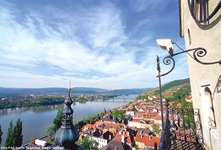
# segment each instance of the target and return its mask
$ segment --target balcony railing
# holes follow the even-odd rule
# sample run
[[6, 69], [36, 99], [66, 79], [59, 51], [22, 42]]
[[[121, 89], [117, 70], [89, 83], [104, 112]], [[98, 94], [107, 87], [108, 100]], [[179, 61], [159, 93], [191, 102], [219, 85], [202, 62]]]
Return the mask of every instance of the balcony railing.
[[[165, 113], [164, 120], [164, 129], [161, 134], [161, 138], [159, 148], [159, 150], [168, 150], [172, 149], [176, 150], [189, 149], [203, 150], [203, 135], [200, 117], [200, 114], [199, 109], [185, 108], [180, 108], [168, 107]], [[157, 149], [156, 146], [155, 149]]]

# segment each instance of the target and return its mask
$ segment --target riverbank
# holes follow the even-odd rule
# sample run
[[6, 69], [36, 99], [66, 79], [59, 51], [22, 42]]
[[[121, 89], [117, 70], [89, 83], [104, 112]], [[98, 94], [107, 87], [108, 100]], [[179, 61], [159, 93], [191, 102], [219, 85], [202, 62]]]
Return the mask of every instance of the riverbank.
[[[13, 121], [13, 124], [19, 118], [20, 118], [23, 124], [23, 142], [26, 143], [31, 140], [35, 137], [40, 137], [38, 136], [44, 135], [47, 128], [53, 121], [57, 113], [58, 108], [63, 108], [63, 102], [62, 104], [56, 105], [51, 105], [32, 107], [23, 107], [14, 109], [4, 109], [0, 110], [0, 124], [2, 128], [3, 133], [2, 140], [2, 145], [4, 145], [5, 140], [10, 121]], [[108, 101], [88, 101], [84, 103], [75, 102], [75, 105], [71, 105], [74, 111], [74, 116], [73, 123], [75, 124], [80, 121], [91, 116], [93, 116], [100, 113], [101, 112], [105, 109], [108, 111], [121, 106], [128, 103], [137, 97], [137, 95], [130, 95], [126, 96], [120, 96], [116, 97], [115, 101], [113, 103], [112, 99]]]
[[[13, 108], [30, 107], [42, 106], [51, 105], [55, 105], [64, 103], [65, 98], [60, 96], [39, 96], [31, 100], [22, 100], [16, 101], [10, 100], [0, 101], [0, 110], [3, 109]], [[103, 100], [103, 101], [111, 99], [116, 97], [119, 95], [100, 95], [96, 97], [90, 96], [85, 96], [75, 97], [73, 98], [74, 102], [84, 103], [88, 101], [92, 101]]]
[[[74, 124], [74, 125], [77, 129], [81, 129], [84, 126], [89, 123], [94, 122], [101, 120], [105, 114], [109, 114], [111, 112], [113, 112], [123, 106], [119, 106], [119, 107], [114, 108], [110, 110], [106, 111], [106, 112], [104, 115], [104, 112], [102, 111], [99, 113], [93, 116], [89, 116], [89, 117]], [[36, 145], [34, 145], [34, 140], [38, 139], [44, 141], [48, 142], [47, 147], [51, 148], [50, 147], [54, 145], [54, 141], [55, 135], [57, 133], [53, 133], [52, 135], [48, 134], [41, 136], [37, 138], [34, 138], [30, 141], [22, 145], [24, 146], [21, 147], [36, 147]], [[123, 104], [126, 105], [128, 104]]]

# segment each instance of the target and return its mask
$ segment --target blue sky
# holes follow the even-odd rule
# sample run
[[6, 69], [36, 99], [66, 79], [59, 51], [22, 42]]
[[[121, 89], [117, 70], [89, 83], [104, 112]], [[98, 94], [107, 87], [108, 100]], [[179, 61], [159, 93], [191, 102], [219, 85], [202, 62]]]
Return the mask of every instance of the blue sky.
[[[178, 1], [174, 0], [169, 0], [165, 1], [159, 0], [64, 0], [0, 0], [0, 7], [0, 87], [19, 87], [23, 88], [60, 87], [67, 87], [70, 79], [73, 87], [95, 87], [109, 89], [136, 88], [157, 87], [158, 83], [156, 65], [156, 55], [158, 54], [161, 59], [168, 53], [160, 49], [156, 42], [156, 38], [170, 38], [185, 49], [184, 39], [179, 37], [179, 20]], [[162, 78], [162, 82], [165, 83], [177, 79], [188, 78], [188, 70], [186, 56], [183, 55], [176, 58], [176, 67], [174, 71], [167, 76]], [[169, 66], [162, 66], [162, 71], [165, 71]]]

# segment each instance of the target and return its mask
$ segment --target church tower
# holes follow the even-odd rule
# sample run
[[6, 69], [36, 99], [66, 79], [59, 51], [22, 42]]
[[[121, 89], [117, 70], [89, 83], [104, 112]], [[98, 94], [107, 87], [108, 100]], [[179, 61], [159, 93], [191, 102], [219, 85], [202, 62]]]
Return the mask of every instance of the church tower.
[[70, 85], [68, 89], [69, 93], [68, 98], [65, 100], [64, 105], [64, 110], [62, 112], [62, 126], [57, 131], [55, 137], [55, 143], [56, 145], [64, 148], [65, 149], [74, 149], [81, 150], [82, 148], [74, 143], [78, 140], [79, 136], [79, 134], [78, 130], [74, 127], [73, 122], [73, 108], [72, 110], [71, 106], [73, 102], [70, 96], [70, 92], [71, 90]]

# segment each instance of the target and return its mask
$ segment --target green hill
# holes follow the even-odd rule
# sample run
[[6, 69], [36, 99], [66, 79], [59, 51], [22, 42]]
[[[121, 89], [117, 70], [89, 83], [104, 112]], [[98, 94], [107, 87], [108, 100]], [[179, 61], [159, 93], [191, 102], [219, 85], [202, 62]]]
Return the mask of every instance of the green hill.
[[183, 85], [187, 83], [190, 83], [189, 77], [188, 79], [176, 80], [168, 83], [162, 86], [162, 90], [163, 92], [169, 89], [174, 87]]
[[[163, 85], [162, 86], [162, 93], [163, 97], [170, 101], [170, 100], [177, 99], [181, 100], [182, 99], [188, 95], [190, 95], [191, 91], [190, 86], [190, 82], [189, 78], [187, 79], [177, 80], [167, 83]], [[150, 97], [157, 97], [154, 99], [159, 99], [159, 87], [153, 89], [143, 93], [139, 95], [138, 94], [138, 98], [144, 99], [148, 99], [148, 95], [150, 99]]]

